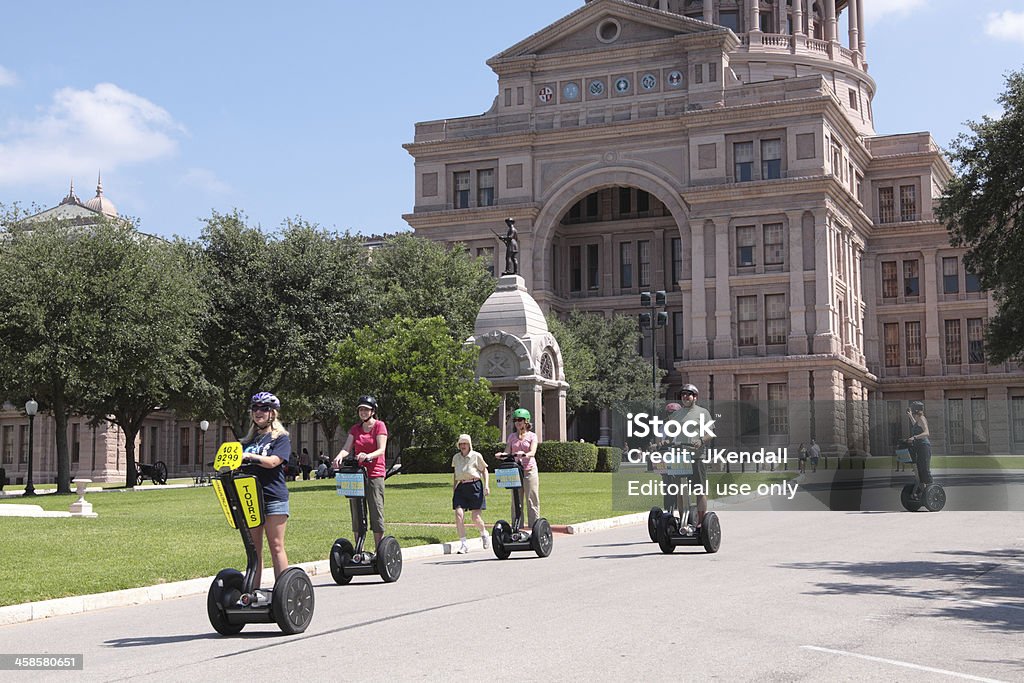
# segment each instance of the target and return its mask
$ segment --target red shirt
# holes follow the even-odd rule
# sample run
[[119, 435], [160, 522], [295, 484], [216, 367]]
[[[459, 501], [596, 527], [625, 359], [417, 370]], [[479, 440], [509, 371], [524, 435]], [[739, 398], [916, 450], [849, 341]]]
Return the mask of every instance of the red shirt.
[[[371, 453], [378, 449], [377, 435], [388, 435], [387, 427], [383, 421], [376, 419], [370, 431], [364, 431], [362, 423], [356, 424], [350, 429], [349, 434], [353, 439], [352, 453], [357, 455]], [[384, 477], [386, 470], [386, 458], [382, 455], [371, 460], [361, 462], [360, 466], [365, 468], [369, 477], [374, 478]]]

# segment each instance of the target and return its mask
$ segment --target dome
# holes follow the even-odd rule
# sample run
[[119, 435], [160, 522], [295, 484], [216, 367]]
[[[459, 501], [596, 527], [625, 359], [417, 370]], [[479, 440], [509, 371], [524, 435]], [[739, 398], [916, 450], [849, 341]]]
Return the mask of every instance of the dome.
[[103, 196], [101, 177], [98, 177], [97, 192], [95, 197], [86, 201], [83, 205], [87, 208], [110, 217], [116, 217], [119, 215], [117, 210], [113, 203], [107, 198]]
[[501, 276], [495, 290], [483, 305], [475, 321], [474, 336], [479, 337], [498, 330], [512, 334], [519, 338], [541, 338], [549, 333], [546, 321], [540, 307], [526, 289], [523, 278], [519, 276]]

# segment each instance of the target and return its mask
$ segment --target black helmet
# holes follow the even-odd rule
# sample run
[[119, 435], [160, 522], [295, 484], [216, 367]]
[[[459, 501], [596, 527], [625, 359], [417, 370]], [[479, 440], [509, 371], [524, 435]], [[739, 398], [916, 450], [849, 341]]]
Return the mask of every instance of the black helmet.
[[924, 412], [924, 403], [920, 401], [912, 401], [910, 404], [910, 408], [912, 412]]
[[699, 391], [695, 385], [691, 384], [686, 384], [681, 387], [679, 394], [679, 397], [682, 398], [685, 394], [690, 393], [696, 398], [699, 396]]
[[370, 408], [375, 414], [378, 409], [378, 405], [376, 400], [373, 396], [369, 395], [360, 396], [357, 402], [357, 409], [364, 406]]
[[276, 410], [280, 410], [281, 406], [281, 401], [273, 394], [262, 390], [251, 397], [250, 408], [257, 407], [261, 407], [270, 408]]

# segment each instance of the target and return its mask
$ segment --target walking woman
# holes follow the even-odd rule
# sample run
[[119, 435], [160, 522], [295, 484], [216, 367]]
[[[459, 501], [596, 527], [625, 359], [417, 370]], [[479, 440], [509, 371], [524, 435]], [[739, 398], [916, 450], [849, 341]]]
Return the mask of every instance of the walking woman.
[[464, 518], [464, 511], [471, 510], [473, 522], [479, 530], [484, 550], [489, 548], [489, 536], [480, 511], [486, 509], [486, 496], [490, 494], [488, 470], [483, 456], [472, 448], [471, 437], [467, 434], [461, 434], [458, 440], [459, 452], [453, 456], [452, 465], [454, 469], [452, 506], [455, 513], [455, 520], [460, 539], [460, 545], [455, 553], [462, 554], [468, 552]]
[[289, 566], [284, 544], [286, 526], [290, 512], [289, 507], [289, 494], [285, 481], [285, 467], [291, 452], [290, 436], [278, 419], [281, 403], [273, 393], [260, 392], [251, 397], [250, 407], [252, 424], [249, 431], [242, 440], [244, 460], [249, 466], [247, 470], [255, 474], [263, 490], [266, 512], [264, 525], [251, 529], [251, 537], [256, 548], [257, 560], [254, 587], [260, 587], [263, 564], [263, 536], [265, 531], [276, 579]]

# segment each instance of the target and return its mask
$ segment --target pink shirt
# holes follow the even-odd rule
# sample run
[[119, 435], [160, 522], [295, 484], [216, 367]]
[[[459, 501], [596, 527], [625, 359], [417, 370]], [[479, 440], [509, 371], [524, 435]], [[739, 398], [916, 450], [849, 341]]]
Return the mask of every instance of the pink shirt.
[[[386, 424], [378, 418], [369, 432], [364, 431], [362, 423], [356, 424], [350, 429], [349, 434], [353, 439], [352, 453], [357, 455], [371, 453], [378, 449], [377, 436], [381, 435], [388, 436]], [[376, 478], [383, 477], [386, 472], [386, 458], [382, 455], [369, 461], [365, 461], [359, 464], [367, 469], [367, 473], [370, 478]]]
[[[509, 435], [507, 444], [509, 453], [516, 453], [521, 451], [527, 453], [530, 451], [533, 443], [537, 442], [537, 436], [533, 431], [527, 431], [521, 440], [516, 431]], [[531, 471], [535, 469], [535, 457], [531, 456], [519, 458], [517, 455], [517, 461], [522, 464], [524, 471]]]

